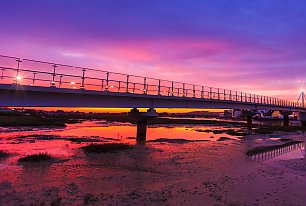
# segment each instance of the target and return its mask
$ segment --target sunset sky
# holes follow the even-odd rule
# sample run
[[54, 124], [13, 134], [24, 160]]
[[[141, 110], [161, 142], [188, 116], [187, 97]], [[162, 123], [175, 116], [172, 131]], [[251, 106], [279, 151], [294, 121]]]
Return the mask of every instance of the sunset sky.
[[187, 82], [243, 91], [294, 100], [296, 99], [306, 79], [306, 0], [300, 0], [182, 0], [78, 0], [0, 0], [0, 54], [83, 66], [87, 66], [126, 73]]

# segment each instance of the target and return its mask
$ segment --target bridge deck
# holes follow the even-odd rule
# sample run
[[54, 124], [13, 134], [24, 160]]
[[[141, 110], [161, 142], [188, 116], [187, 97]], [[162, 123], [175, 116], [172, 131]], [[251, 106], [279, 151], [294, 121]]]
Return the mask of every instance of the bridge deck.
[[224, 89], [205, 86], [139, 76], [99, 70], [97, 69], [87, 68], [19, 58], [0, 55], [0, 106], [36, 106], [81, 107], [120, 107], [124, 108], [139, 107], [172, 108], [213, 108], [228, 109], [232, 108], [237, 109], [263, 109], [302, 112], [306, 112], [306, 109], [299, 103], [277, 98]]
[[116, 92], [100, 91], [77, 89], [58, 88], [52, 87], [27, 86], [12, 84], [0, 84], [0, 106], [45, 107], [97, 107], [112, 108], [116, 107], [121, 108], [199, 108], [230, 109], [248, 109], [261, 110], [265, 109], [270, 110], [274, 110], [300, 112], [306, 112], [306, 109], [294, 107], [277, 105], [227, 100], [221, 100], [200, 98], [165, 96], [142, 94], [124, 93]]

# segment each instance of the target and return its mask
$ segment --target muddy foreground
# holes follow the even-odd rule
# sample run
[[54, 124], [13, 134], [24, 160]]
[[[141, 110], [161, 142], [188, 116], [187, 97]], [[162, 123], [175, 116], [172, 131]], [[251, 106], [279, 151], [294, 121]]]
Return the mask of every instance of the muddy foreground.
[[[263, 141], [251, 136], [245, 140], [228, 140], [220, 142], [189, 142], [183, 143], [151, 142], [144, 145], [136, 145], [134, 149], [110, 154], [93, 154], [87, 155], [77, 148], [73, 148], [74, 154], [68, 158], [59, 158], [55, 161], [33, 164], [20, 165], [16, 163], [13, 156], [0, 161], [0, 205], [147, 205], [305, 205], [306, 199], [305, 193], [306, 189], [306, 168], [303, 160], [285, 161], [280, 161], [273, 164], [268, 164], [250, 160], [246, 155], [247, 150], [255, 146], [270, 143], [271, 140]], [[300, 137], [296, 133], [293, 137]]]

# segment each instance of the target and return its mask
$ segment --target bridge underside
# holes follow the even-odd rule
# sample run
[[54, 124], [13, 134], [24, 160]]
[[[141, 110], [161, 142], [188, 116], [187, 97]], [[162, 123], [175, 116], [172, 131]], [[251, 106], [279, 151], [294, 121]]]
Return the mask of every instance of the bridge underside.
[[121, 93], [83, 90], [79, 89], [66, 89], [47, 87], [26, 86], [18, 85], [0, 85], [0, 106], [37, 107], [89, 107], [112, 108], [199, 108], [222, 109], [239, 109], [262, 110], [264, 109], [269, 110], [275, 110], [301, 112], [305, 112], [305, 109], [262, 104], [258, 104], [234, 101], [207, 99], [176, 97], [126, 93]]

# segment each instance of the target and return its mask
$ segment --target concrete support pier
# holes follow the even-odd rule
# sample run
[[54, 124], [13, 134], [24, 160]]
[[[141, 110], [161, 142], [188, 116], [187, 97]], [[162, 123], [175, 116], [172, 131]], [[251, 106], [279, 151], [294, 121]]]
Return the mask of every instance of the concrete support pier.
[[138, 120], [137, 123], [137, 130], [136, 139], [138, 142], [142, 142], [146, 141], [147, 126], [148, 122], [148, 121], [145, 120], [141, 121], [143, 120]]
[[289, 115], [285, 114], [287, 115], [283, 115], [283, 121], [284, 119], [283, 126], [289, 126]]
[[256, 111], [250, 110], [242, 110], [242, 113], [241, 111], [242, 116], [246, 117], [247, 121], [247, 127], [250, 129], [252, 129], [252, 118], [256, 113]]
[[298, 120], [301, 122], [302, 126], [306, 126], [306, 112], [299, 112], [298, 115]]
[[280, 111], [280, 115], [281, 113], [283, 116], [283, 121], [284, 119], [283, 123], [283, 126], [289, 126], [289, 115], [292, 115], [292, 112], [288, 111]]
[[247, 117], [247, 126], [248, 128], [252, 128], [252, 116], [250, 115], [248, 116]]
[[144, 142], [146, 141], [146, 137], [148, 121], [158, 116], [158, 114], [155, 109], [151, 108], [146, 111], [148, 112], [139, 112], [139, 111], [136, 107], [129, 112], [129, 115], [135, 119], [136, 119], [137, 123], [137, 127], [136, 138], [137, 142]]

